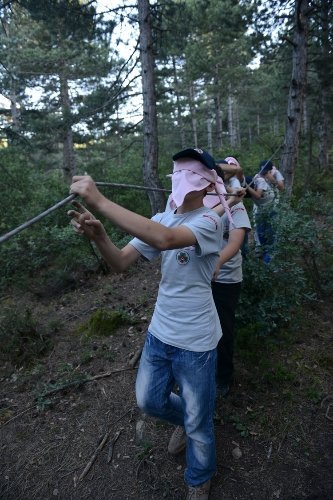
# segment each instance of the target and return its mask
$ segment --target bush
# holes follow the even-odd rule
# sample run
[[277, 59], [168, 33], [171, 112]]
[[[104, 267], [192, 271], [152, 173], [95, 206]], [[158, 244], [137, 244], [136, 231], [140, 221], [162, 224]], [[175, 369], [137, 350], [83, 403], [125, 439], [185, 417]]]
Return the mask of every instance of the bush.
[[254, 248], [250, 248], [249, 253], [243, 264], [244, 279], [241, 297], [237, 315], [237, 320], [239, 328], [243, 329], [256, 322], [258, 334], [265, 335], [276, 329], [287, 325], [293, 317], [295, 321], [301, 304], [305, 301], [319, 300], [326, 293], [332, 289], [332, 261], [331, 251], [332, 243], [330, 206], [318, 195], [312, 194], [305, 194], [300, 202], [295, 204], [298, 208], [294, 208], [283, 199], [280, 204], [278, 214], [274, 222], [276, 233], [276, 242], [272, 253], [273, 257], [268, 265], [261, 260], [255, 257]]

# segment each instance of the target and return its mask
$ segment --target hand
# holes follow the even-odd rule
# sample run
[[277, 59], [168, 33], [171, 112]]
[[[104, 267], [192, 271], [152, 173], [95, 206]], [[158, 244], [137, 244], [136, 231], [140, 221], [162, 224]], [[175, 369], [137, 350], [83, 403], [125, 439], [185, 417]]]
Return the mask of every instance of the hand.
[[246, 193], [246, 189], [244, 188], [240, 188], [230, 191], [236, 196], [229, 197], [231, 198], [230, 202], [230, 206], [233, 206], [241, 202], [243, 199]]
[[102, 238], [106, 236], [105, 228], [101, 222], [94, 217], [92, 213], [88, 211], [85, 207], [75, 200], [72, 204], [78, 209], [76, 210], [68, 210], [67, 215], [71, 217], [71, 223], [73, 230], [79, 234], [83, 234], [87, 236], [90, 240], [97, 240]]
[[272, 184], [275, 184], [276, 182], [276, 180], [272, 172], [273, 171], [268, 171], [270, 172], [267, 172], [265, 179]]
[[217, 278], [220, 271], [220, 261], [218, 261], [218, 262], [213, 273], [212, 280], [212, 281], [216, 281]]
[[87, 175], [83, 176], [74, 176], [72, 179], [72, 183], [70, 187], [70, 193], [74, 193], [78, 195], [86, 201], [90, 206], [97, 207], [100, 200], [103, 196], [102, 195], [97, 188], [95, 183], [91, 177]]

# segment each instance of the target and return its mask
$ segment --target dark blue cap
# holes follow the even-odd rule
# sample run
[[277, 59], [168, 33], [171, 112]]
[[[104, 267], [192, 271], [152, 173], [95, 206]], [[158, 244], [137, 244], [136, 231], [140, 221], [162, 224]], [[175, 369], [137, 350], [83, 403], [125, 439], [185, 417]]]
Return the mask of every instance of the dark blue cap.
[[260, 170], [259, 171], [260, 174], [264, 174], [273, 169], [273, 163], [269, 160], [261, 160], [259, 166]]
[[195, 159], [199, 161], [205, 166], [212, 170], [216, 167], [216, 163], [213, 157], [207, 152], [198, 148], [189, 148], [184, 150], [183, 150], [175, 154], [172, 159], [175, 161], [181, 158], [190, 158]]

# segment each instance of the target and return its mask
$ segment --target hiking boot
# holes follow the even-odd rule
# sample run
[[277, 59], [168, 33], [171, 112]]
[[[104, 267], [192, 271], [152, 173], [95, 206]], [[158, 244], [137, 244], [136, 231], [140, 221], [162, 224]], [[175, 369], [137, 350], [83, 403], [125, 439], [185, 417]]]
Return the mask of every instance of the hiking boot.
[[177, 426], [174, 431], [170, 439], [168, 446], [168, 452], [172, 455], [177, 455], [183, 451], [185, 449], [186, 445], [186, 435], [185, 430], [183, 426]]
[[189, 486], [188, 489], [188, 493], [186, 499], [187, 500], [208, 500], [211, 482], [210, 480], [209, 480], [204, 483], [200, 485], [193, 487], [195, 486]]

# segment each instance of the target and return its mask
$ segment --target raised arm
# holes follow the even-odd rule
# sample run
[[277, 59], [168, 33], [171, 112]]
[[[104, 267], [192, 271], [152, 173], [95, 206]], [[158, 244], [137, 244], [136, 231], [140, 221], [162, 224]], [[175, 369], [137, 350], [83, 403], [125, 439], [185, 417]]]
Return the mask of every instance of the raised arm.
[[[236, 196], [231, 196], [227, 198], [227, 203], [229, 207], [230, 208], [238, 203], [242, 201], [245, 195], [246, 191], [243, 187], [238, 189], [233, 189], [231, 192]], [[223, 206], [224, 205], [220, 204], [212, 208], [219, 216], [223, 215], [225, 211]]]
[[160, 251], [194, 245], [197, 241], [191, 230], [184, 226], [180, 226], [175, 228], [169, 228], [126, 209], [109, 200], [101, 194], [90, 176], [75, 176], [69, 192], [77, 194], [82, 198], [93, 208], [106, 217], [114, 224], [123, 230], [132, 235], [137, 237]]
[[248, 193], [249, 193], [252, 198], [259, 199], [261, 198], [264, 191], [261, 189], [255, 190], [252, 186], [248, 185], [246, 185], [246, 189]]

